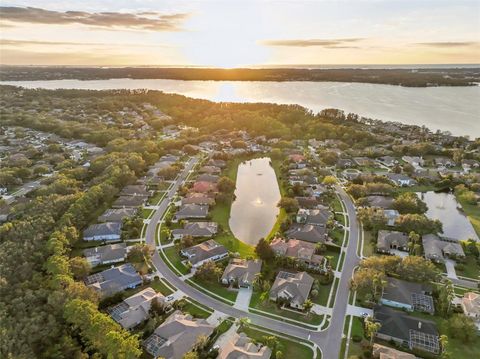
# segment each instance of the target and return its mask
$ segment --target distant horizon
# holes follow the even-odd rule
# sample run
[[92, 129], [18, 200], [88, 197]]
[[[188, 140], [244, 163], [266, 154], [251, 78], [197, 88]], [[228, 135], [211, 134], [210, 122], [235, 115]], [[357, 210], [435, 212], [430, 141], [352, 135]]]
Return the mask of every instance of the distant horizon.
[[184, 65], [180, 64], [150, 65], [92, 65], [75, 65], [53, 64], [48, 65], [34, 64], [25, 65], [9, 64], [0, 64], [0, 67], [28, 67], [51, 68], [111, 68], [187, 68], [210, 69], [228, 70], [243, 69], [292, 69], [296, 68], [307, 69], [357, 69], [365, 68], [374, 69], [385, 69], [434, 68], [475, 68], [480, 67], [480, 62], [478, 63], [422, 63], [400, 64], [313, 64], [291, 64], [277, 65], [273, 64], [255, 65], [249, 65], [234, 67], [225, 67], [202, 65]]

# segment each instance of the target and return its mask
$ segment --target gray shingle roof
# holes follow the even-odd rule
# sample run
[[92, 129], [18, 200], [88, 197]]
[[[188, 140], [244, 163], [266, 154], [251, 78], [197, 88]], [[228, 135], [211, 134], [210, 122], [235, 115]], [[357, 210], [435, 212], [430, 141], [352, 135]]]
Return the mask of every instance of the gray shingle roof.
[[122, 222], [124, 218], [126, 218], [134, 216], [137, 210], [134, 208], [122, 208], [118, 209], [107, 209], [102, 215], [98, 217], [98, 221], [103, 222]]
[[99, 256], [99, 262], [105, 262], [123, 259], [126, 257], [127, 252], [125, 243], [117, 243], [108, 245], [85, 249], [83, 253], [86, 258], [97, 256]]
[[115, 222], [108, 222], [104, 223], [95, 224], [91, 225], [84, 230], [83, 235], [84, 238], [89, 238], [102, 236], [117, 235], [121, 235], [121, 223]]
[[387, 307], [384, 306], [375, 308], [374, 313], [374, 319], [381, 324], [378, 334], [394, 338], [413, 344], [412, 341], [412, 336], [418, 333], [428, 335], [428, 344], [430, 344], [438, 349], [438, 332], [434, 322], [421, 319], [410, 316], [401, 311], [394, 310]]
[[270, 298], [276, 299], [280, 293], [288, 293], [292, 301], [295, 301], [302, 304], [307, 299], [311, 289], [314, 280], [308, 273], [304, 272], [292, 273], [280, 271], [277, 276], [270, 290]]
[[144, 345], [145, 349], [151, 354], [156, 357], [162, 357], [166, 359], [181, 359], [185, 353], [191, 350], [195, 344], [198, 337], [202, 335], [209, 336], [213, 333], [214, 326], [209, 324], [205, 319], [193, 319], [190, 315], [186, 315], [177, 310], [168, 317], [154, 332], [150, 337], [145, 340]]
[[85, 284], [105, 296], [112, 295], [125, 289], [130, 287], [134, 287], [142, 283], [142, 278], [131, 264], [127, 263], [127, 264], [112, 268], [106, 270], [89, 276], [85, 280]]

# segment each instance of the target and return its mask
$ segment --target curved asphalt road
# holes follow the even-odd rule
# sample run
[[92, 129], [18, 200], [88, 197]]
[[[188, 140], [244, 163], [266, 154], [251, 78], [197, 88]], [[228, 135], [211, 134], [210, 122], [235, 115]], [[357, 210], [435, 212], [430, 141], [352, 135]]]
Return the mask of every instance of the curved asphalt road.
[[[358, 237], [358, 226], [355, 213], [355, 209], [350, 199], [341, 188], [337, 187], [338, 192], [346, 205], [346, 209], [349, 216], [350, 226], [349, 242], [347, 247], [342, 274], [335, 300], [330, 326], [325, 331], [317, 331], [296, 326], [260, 315], [239, 310], [207, 295], [188, 285], [175, 274], [160, 257], [156, 250], [152, 258], [153, 263], [159, 273], [170, 283], [189, 297], [211, 309], [221, 312], [229, 316], [237, 318], [248, 317], [251, 323], [265, 328], [274, 331], [312, 342], [322, 349], [323, 359], [337, 359], [339, 355], [345, 317], [347, 309], [349, 290], [349, 282], [354, 268], [359, 262], [356, 252]], [[145, 233], [146, 243], [156, 248], [155, 237], [156, 225], [163, 216], [176, 192], [188, 176], [190, 172], [198, 162], [198, 158], [191, 158], [187, 163], [184, 169], [168, 192], [151, 218]]]

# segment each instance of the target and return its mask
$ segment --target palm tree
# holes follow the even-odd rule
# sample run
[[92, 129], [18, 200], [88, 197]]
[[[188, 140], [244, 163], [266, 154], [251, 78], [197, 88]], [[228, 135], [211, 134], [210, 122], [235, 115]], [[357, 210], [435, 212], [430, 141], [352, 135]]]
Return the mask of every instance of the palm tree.
[[368, 319], [366, 320], [365, 321], [365, 330], [367, 334], [367, 335], [370, 339], [370, 345], [372, 345], [376, 333], [377, 333], [381, 326], [381, 324]]
[[239, 330], [245, 329], [249, 327], [250, 325], [250, 319], [247, 317], [237, 318], [237, 325], [239, 326]]
[[309, 315], [312, 308], [314, 304], [310, 299], [308, 299], [304, 302], [303, 307], [306, 312], [307, 316]]

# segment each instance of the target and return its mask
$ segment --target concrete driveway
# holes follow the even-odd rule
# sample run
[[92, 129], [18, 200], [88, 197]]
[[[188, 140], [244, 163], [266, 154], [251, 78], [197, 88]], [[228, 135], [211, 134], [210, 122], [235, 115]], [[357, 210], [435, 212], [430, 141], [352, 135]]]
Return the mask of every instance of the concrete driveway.
[[456, 274], [455, 265], [455, 261], [454, 261], [450, 259], [446, 259], [445, 262], [445, 264], [447, 272], [447, 276], [450, 280], [451, 279], [457, 280], [458, 278]]
[[240, 310], [248, 311], [249, 305], [251, 299], [252, 293], [253, 292], [251, 288], [240, 288], [237, 295], [236, 301], [234, 305], [234, 307]]

